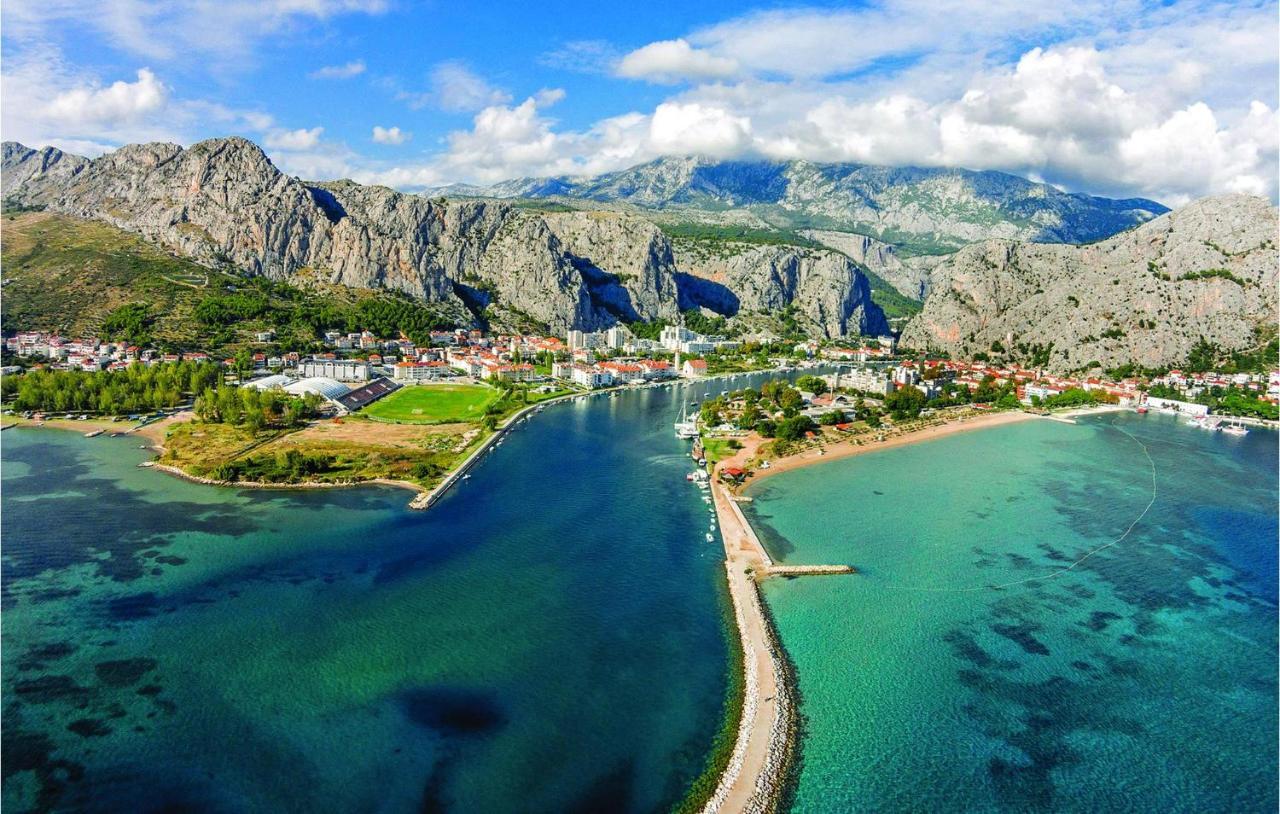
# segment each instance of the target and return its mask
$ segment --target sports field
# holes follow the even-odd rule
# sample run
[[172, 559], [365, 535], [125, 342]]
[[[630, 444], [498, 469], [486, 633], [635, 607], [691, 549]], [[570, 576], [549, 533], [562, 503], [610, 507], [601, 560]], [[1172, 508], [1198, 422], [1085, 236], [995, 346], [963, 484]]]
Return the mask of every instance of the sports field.
[[408, 385], [364, 409], [365, 414], [373, 418], [388, 421], [412, 423], [448, 423], [480, 420], [484, 415], [486, 408], [500, 397], [500, 392], [496, 389], [481, 385], [447, 384]]

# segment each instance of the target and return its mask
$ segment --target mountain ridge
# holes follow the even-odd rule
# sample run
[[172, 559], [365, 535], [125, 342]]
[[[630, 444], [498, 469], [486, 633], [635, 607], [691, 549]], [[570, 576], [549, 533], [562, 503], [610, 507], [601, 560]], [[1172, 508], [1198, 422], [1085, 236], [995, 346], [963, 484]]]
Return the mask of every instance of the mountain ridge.
[[895, 167], [833, 162], [749, 160], [719, 161], [698, 156], [660, 158], [622, 170], [597, 175], [514, 179], [487, 187], [459, 185], [428, 190], [424, 193], [475, 197], [544, 199], [630, 204], [648, 209], [713, 215], [725, 209], [748, 210], [763, 222], [778, 228], [850, 231], [932, 253], [957, 249], [966, 243], [992, 236], [1048, 242], [1093, 242], [1169, 211], [1164, 205], [1142, 198], [1114, 199], [1067, 192], [1008, 173], [954, 168]]
[[[247, 273], [281, 279], [318, 275], [322, 282], [397, 291], [440, 305], [460, 322], [482, 318], [500, 325], [520, 324], [560, 333], [572, 328], [591, 330], [629, 321], [678, 320], [683, 307], [707, 307], [730, 318], [795, 305], [805, 329], [821, 336], [887, 333], [887, 320], [871, 298], [863, 269], [842, 254], [792, 247], [781, 249], [755, 266], [739, 264], [729, 297], [706, 295], [727, 286], [722, 282], [676, 272], [667, 239], [652, 222], [618, 213], [545, 213], [498, 201], [443, 201], [347, 181], [310, 183], [282, 173], [255, 143], [236, 137], [203, 141], [186, 148], [171, 144], [129, 145], [92, 161], [48, 148], [39, 152], [10, 141], [2, 148], [5, 201], [103, 221], [141, 235], [209, 266], [232, 266]], [[566, 221], [577, 220], [588, 226], [596, 220], [592, 239], [571, 247]], [[822, 296], [799, 296], [817, 290]]]

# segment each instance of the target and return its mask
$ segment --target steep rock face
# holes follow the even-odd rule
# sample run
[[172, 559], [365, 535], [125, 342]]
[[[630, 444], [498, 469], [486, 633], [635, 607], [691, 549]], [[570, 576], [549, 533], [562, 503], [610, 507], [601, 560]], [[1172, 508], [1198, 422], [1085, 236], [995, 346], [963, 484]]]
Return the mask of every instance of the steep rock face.
[[857, 233], [822, 230], [806, 230], [802, 235], [840, 252], [866, 267], [890, 284], [900, 293], [914, 300], [923, 301], [928, 294], [931, 270], [944, 259], [944, 255], [932, 255], [901, 257], [894, 246]]
[[943, 350], [963, 359], [979, 352], [1026, 362], [1036, 349], [1048, 353], [1048, 368], [1059, 371], [1081, 370], [1095, 361], [1107, 369], [1130, 361], [1149, 367], [1183, 362], [1200, 336], [1228, 350], [1255, 346], [1259, 329], [1275, 331], [1277, 307], [1277, 212], [1265, 199], [1231, 194], [1200, 201], [1127, 232], [1094, 245], [1076, 246], [992, 240], [964, 248], [934, 269], [931, 290], [922, 312], [909, 323], [901, 339], [905, 346]]
[[593, 298], [609, 311], [625, 321], [662, 319], [673, 320], [678, 317], [675, 263], [670, 242], [655, 225], [642, 219], [606, 212], [545, 213], [542, 218], [561, 243], [569, 258], [589, 282]]
[[702, 255], [683, 252], [677, 256], [678, 266], [687, 273], [681, 281], [682, 290], [687, 288], [693, 304], [731, 315], [752, 313], [777, 314], [792, 305], [797, 312], [798, 321], [814, 334], [831, 337], [849, 334], [880, 335], [890, 333], [889, 325], [882, 310], [872, 302], [869, 281], [854, 262], [835, 252], [784, 246], [739, 246], [737, 251], [716, 255]]
[[697, 279], [678, 268], [670, 241], [651, 221], [611, 212], [547, 213], [498, 201], [441, 201], [346, 181], [308, 184], [280, 172], [257, 146], [239, 137], [201, 142], [187, 149], [171, 144], [131, 145], [92, 161], [51, 150], [34, 151], [13, 143], [5, 144], [3, 174], [6, 200], [113, 223], [201, 262], [280, 279], [318, 279], [354, 287], [397, 290], [440, 306], [460, 322], [481, 311], [498, 326], [598, 329], [626, 320], [678, 319], [681, 308], [707, 306], [721, 313], [776, 309], [794, 303], [817, 330], [828, 335], [884, 328], [880, 310], [870, 302], [865, 277], [847, 259], [816, 258], [786, 247], [735, 260], [724, 287]]
[[88, 159], [65, 153], [53, 147], [47, 147], [37, 151], [14, 142], [4, 142], [2, 152], [3, 168], [3, 194], [7, 197], [11, 190], [15, 190], [32, 179], [59, 184], [64, 184], [88, 165]]

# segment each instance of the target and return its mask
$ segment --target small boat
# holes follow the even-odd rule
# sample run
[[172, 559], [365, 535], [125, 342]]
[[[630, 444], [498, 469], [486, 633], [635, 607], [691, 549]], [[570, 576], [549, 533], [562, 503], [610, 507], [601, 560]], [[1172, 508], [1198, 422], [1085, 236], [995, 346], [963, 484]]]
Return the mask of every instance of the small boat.
[[471, 476], [470, 474], [464, 474], [461, 478], [461, 480], [468, 480], [472, 477]]
[[1230, 424], [1230, 423], [1220, 427], [1221, 432], [1229, 435], [1238, 436], [1248, 435], [1249, 430], [1239, 423]]
[[92, 438], [100, 435], [104, 432], [102, 429], [99, 429], [84, 433], [84, 437], [88, 438]]
[[712, 542], [714, 541], [714, 537], [711, 533], [707, 533], [706, 536], [706, 541], [708, 542]]
[[1147, 414], [1149, 410], [1146, 405], [1141, 405], [1136, 408], [1136, 412], [1139, 414]]
[[693, 472], [686, 474], [686, 480], [691, 482], [695, 480], [695, 476]]

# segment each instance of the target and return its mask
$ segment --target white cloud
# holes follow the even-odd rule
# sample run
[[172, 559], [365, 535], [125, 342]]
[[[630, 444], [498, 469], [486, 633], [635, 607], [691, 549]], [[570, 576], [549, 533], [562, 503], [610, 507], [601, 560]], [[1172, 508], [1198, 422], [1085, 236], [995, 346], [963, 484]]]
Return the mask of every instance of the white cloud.
[[44, 115], [55, 124], [80, 132], [88, 128], [110, 127], [137, 121], [163, 108], [168, 103], [169, 91], [151, 70], [145, 68], [137, 70], [135, 82], [117, 81], [106, 87], [90, 86], [75, 87], [57, 94], [43, 110]]
[[552, 68], [586, 74], [607, 74], [613, 72], [622, 55], [615, 45], [603, 40], [577, 40], [566, 42], [555, 48], [540, 55], [536, 61], [541, 65]]
[[281, 130], [268, 133], [264, 141], [266, 147], [279, 150], [298, 151], [304, 151], [313, 149], [319, 144], [324, 127], [318, 126], [308, 129]]
[[662, 82], [676, 82], [688, 79], [699, 80], [728, 78], [738, 72], [738, 63], [734, 59], [717, 56], [702, 50], [695, 50], [684, 38], [655, 42], [628, 53], [617, 65], [616, 72], [619, 76]]
[[393, 145], [400, 145], [405, 143], [412, 137], [410, 133], [403, 132], [399, 127], [386, 128], [379, 126], [372, 127], [372, 139], [375, 143]]
[[201, 67], [209, 67], [203, 61], [212, 56], [222, 68], [241, 68], [248, 63], [260, 41], [298, 26], [350, 14], [378, 14], [386, 10], [389, 0], [190, 0], [114, 0], [104, 3], [97, 0], [6, 0], [1, 11], [6, 37], [23, 42], [52, 42], [62, 29], [84, 25], [97, 32], [105, 43], [116, 49], [152, 60], [202, 60]]
[[463, 63], [456, 61], [445, 61], [434, 66], [429, 75], [429, 89], [425, 91], [408, 91], [401, 89], [396, 90], [396, 98], [409, 104], [410, 108], [417, 109], [430, 106], [447, 112], [458, 113], [473, 112], [492, 105], [504, 104], [510, 101], [510, 95], [504, 91], [491, 85], [482, 77], [472, 71]]
[[653, 149], [660, 153], [692, 153], [716, 156], [731, 156], [751, 145], [751, 123], [748, 118], [734, 115], [724, 109], [695, 103], [664, 103], [657, 106], [650, 121], [649, 136]]
[[324, 66], [307, 75], [314, 79], [348, 79], [363, 74], [366, 70], [366, 66], [363, 60], [356, 60], [340, 65]]
[[236, 109], [211, 101], [179, 97], [160, 76], [145, 68], [137, 70], [133, 80], [104, 81], [101, 77], [69, 67], [55, 50], [41, 47], [12, 56], [6, 55], [4, 72], [0, 73], [0, 126], [5, 138], [36, 146], [52, 145], [82, 155], [97, 155], [127, 143], [157, 141], [187, 143], [212, 134], [238, 133], [255, 136], [273, 127], [272, 116], [256, 109]]

